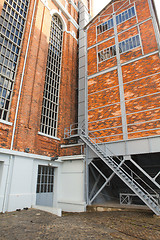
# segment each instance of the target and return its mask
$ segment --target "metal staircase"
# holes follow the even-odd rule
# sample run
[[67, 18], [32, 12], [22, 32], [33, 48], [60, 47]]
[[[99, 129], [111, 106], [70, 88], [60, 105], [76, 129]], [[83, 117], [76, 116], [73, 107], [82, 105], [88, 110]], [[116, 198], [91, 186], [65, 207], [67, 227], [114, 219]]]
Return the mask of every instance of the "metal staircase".
[[[148, 180], [147, 182], [140, 178], [138, 174], [137, 174], [130, 168], [128, 166], [125, 162], [125, 160], [121, 160], [121, 159], [115, 156], [114, 157], [108, 156], [104, 150], [102, 148], [98, 138], [97, 138], [93, 135], [90, 132], [89, 135], [85, 133], [84, 129], [80, 128], [81, 129], [77, 128], [77, 133], [84, 143], [92, 149], [92, 150], [113, 172], [109, 178], [106, 178], [99, 168], [92, 163], [92, 165], [96, 168], [98, 172], [102, 174], [106, 181], [105, 183], [95, 196], [94, 196], [90, 202], [92, 202], [94, 199], [105, 186], [112, 178], [115, 174], [141, 199], [156, 215], [160, 215], [160, 198], [158, 193], [151, 187], [152, 185], [156, 186], [156, 188], [160, 190], [160, 185], [154, 180], [156, 179], [149, 176], [141, 167], [132, 161], [132, 163], [136, 166], [134, 167], [138, 167], [138, 170], [142, 172]], [[72, 136], [76, 134], [74, 133], [76, 132], [76, 128], [71, 128], [74, 126], [71, 126], [69, 130], [65, 130], [65, 138], [73, 137]], [[148, 181], [152, 183], [148, 185]]]

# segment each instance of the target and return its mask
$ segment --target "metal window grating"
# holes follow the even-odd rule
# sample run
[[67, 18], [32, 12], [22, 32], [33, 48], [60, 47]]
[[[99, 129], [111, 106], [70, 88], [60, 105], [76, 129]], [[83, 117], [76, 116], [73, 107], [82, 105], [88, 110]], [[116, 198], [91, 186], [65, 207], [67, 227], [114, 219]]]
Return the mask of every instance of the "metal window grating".
[[107, 21], [97, 26], [97, 34], [99, 34], [108, 30], [112, 28], [113, 28], [113, 18], [112, 18]]
[[[121, 13], [116, 16], [116, 24], [118, 25], [134, 17], [135, 15], [136, 17], [136, 13], [135, 8], [134, 6], [130, 8]], [[112, 28], [113, 28], [114, 24], [113, 23], [113, 18], [112, 18], [107, 21], [97, 26], [97, 35], [106, 31]]]
[[115, 56], [116, 56], [116, 49], [115, 45], [113, 46], [112, 46], [103, 50], [100, 52], [98, 52], [98, 61], [99, 63]]
[[136, 15], [135, 13], [135, 9], [134, 6], [128, 9], [116, 16], [116, 23], [117, 25], [122, 23], [130, 19]]
[[63, 33], [62, 24], [58, 17], [57, 16], [53, 16], [52, 18], [50, 32], [50, 36], [48, 54], [46, 72], [44, 91], [43, 97], [43, 101], [41, 119], [40, 131], [45, 134], [55, 137], [57, 136], [57, 129], [58, 115], [59, 95], [60, 83], [61, 67], [62, 49]]
[[13, 89], [18, 61], [19, 57], [25, 25], [29, 4], [29, 0], [5, 0], [0, 18], [0, 119], [8, 120], [9, 110], [10, 108]]
[[52, 167], [47, 166], [43, 166], [39, 165], [38, 168], [37, 185], [36, 193], [46, 193], [53, 192], [54, 182], [54, 168]]
[[[134, 36], [123, 41], [119, 43], [119, 53], [122, 53], [127, 52], [137, 47], [141, 46], [140, 41], [140, 37], [141, 36], [138, 35]], [[115, 56], [116, 56], [116, 49], [115, 45], [98, 52], [98, 63], [102, 62]]]
[[129, 51], [132, 49], [133, 49], [140, 46], [140, 37], [141, 36], [138, 35], [134, 36], [123, 41], [119, 43], [119, 52], [122, 53]]

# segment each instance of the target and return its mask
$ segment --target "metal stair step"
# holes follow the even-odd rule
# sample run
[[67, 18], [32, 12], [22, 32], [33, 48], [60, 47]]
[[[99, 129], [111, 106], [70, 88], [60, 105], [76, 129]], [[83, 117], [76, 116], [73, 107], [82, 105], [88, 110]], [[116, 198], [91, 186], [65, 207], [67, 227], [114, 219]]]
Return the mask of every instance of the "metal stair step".
[[[95, 153], [100, 156], [101, 159], [113, 169], [113, 171], [117, 172], [117, 175], [121, 176], [126, 183], [133, 191], [134, 192], [142, 198], [147, 205], [151, 207], [151, 209], [154, 209], [158, 216], [159, 214], [160, 216], [160, 206], [157, 206], [158, 205], [158, 201], [156, 206], [156, 204], [151, 198], [149, 194], [145, 194], [145, 190], [143, 193], [143, 186], [141, 191], [141, 187], [137, 186], [135, 179], [133, 183], [133, 181], [131, 178], [131, 176], [127, 176], [129, 175], [124, 173], [122, 168], [119, 168], [112, 158], [107, 156], [105, 152], [101, 149], [99, 145], [93, 143], [85, 134], [85, 131], [82, 136], [82, 141], [84, 138], [84, 142], [94, 150], [95, 150]], [[156, 199], [155, 200], [156, 202]]]

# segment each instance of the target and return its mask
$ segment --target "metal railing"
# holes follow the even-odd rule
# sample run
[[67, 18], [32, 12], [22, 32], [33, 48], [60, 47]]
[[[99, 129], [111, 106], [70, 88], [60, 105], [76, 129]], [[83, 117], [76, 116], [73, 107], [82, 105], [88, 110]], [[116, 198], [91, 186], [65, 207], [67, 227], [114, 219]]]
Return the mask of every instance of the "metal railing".
[[[90, 145], [92, 145], [97, 154], [100, 155], [101, 159], [106, 163], [107, 161], [108, 163], [112, 169], [112, 170], [117, 172], [120, 171], [120, 175], [124, 175], [123, 174], [127, 177], [128, 177], [128, 182], [129, 180], [135, 185], [134, 188], [138, 187], [140, 191], [157, 205], [159, 206], [159, 200], [160, 198], [158, 193], [147, 183], [136, 173], [125, 163], [119, 157], [114, 155], [114, 154], [109, 148], [105, 147], [110, 154], [107, 155], [105, 151], [101, 148], [101, 144], [103, 144], [103, 142], [98, 138], [100, 137], [95, 136], [92, 132], [88, 131], [86, 135], [84, 124], [84, 121], [80, 124], [77, 123], [71, 124], [69, 128], [65, 128], [64, 134], [64, 138], [68, 138], [73, 137], [78, 135], [88, 141]], [[148, 178], [154, 185], [159, 186], [159, 184], [155, 184], [155, 180], [152, 177]], [[147, 174], [139, 165], [138, 169], [146, 176], [148, 175]], [[132, 160], [133, 165], [135, 166], [135, 165]], [[112, 167], [110, 163], [114, 164], [112, 165]], [[133, 188], [134, 187], [131, 188], [133, 192]], [[113, 156], [115, 157], [110, 157]]]

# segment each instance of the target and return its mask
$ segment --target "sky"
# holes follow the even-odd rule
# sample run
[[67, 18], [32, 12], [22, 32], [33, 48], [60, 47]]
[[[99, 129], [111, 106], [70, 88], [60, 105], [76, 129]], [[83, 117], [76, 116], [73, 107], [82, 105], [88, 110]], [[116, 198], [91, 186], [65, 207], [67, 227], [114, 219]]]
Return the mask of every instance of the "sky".
[[93, 10], [94, 16], [104, 7], [108, 4], [109, 1], [110, 3], [110, 0], [94, 0], [93, 2], [94, 6], [93, 4]]

